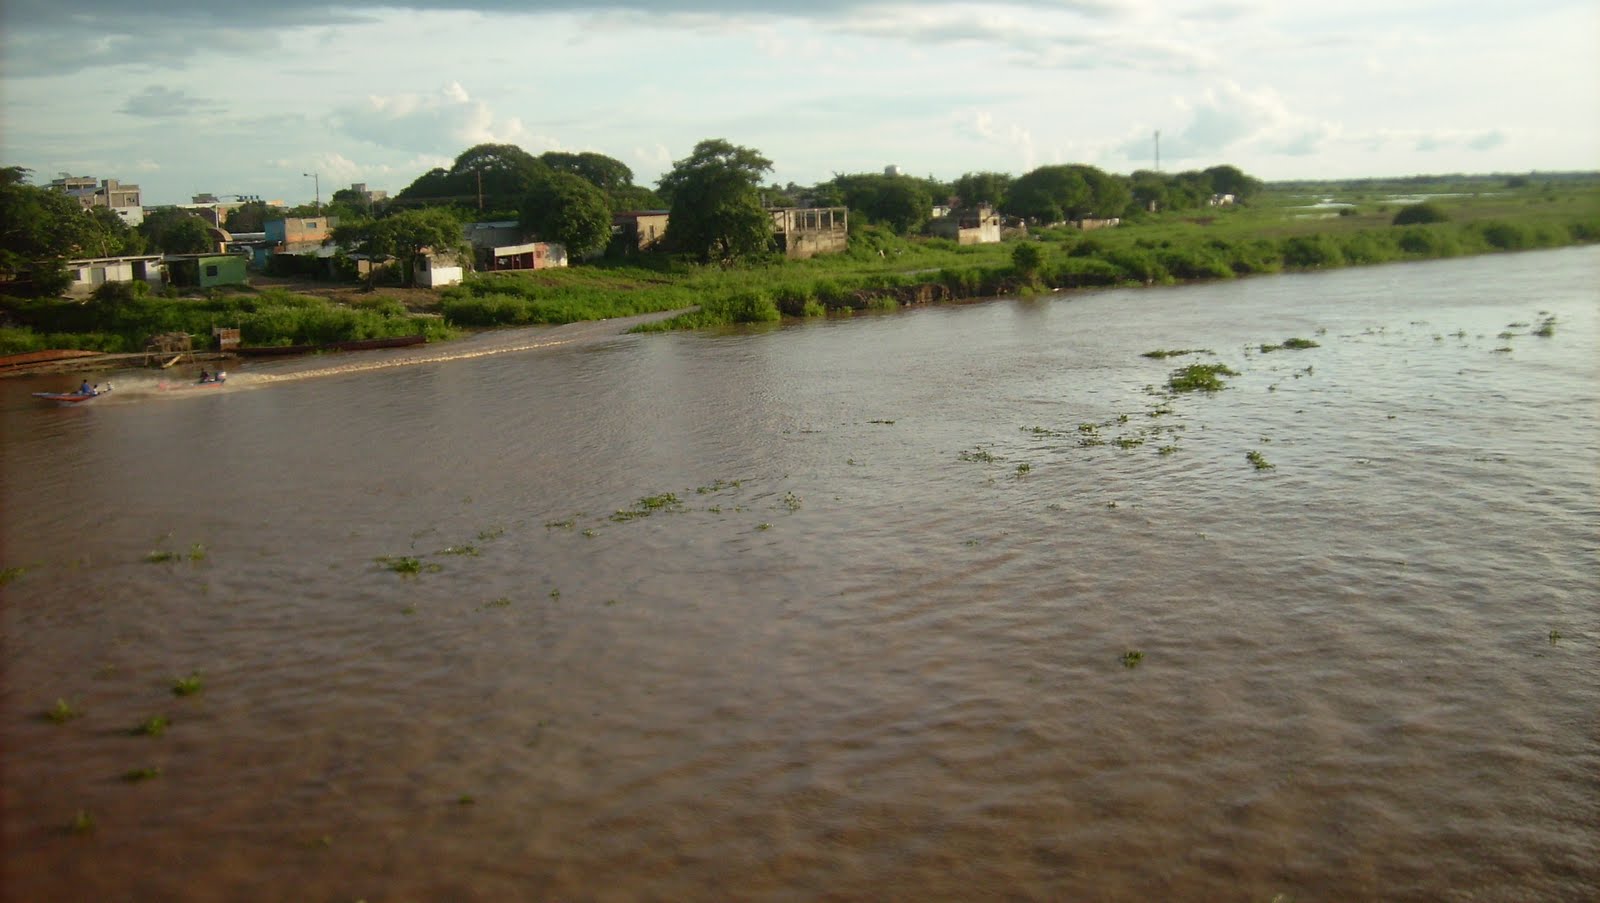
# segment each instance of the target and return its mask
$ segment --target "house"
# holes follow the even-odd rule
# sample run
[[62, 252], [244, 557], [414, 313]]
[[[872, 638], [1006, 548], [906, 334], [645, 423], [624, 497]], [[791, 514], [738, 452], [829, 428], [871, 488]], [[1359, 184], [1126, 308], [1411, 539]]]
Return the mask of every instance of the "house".
[[614, 251], [627, 254], [658, 249], [666, 234], [670, 210], [636, 210], [613, 213], [612, 222], [612, 239], [611, 246]]
[[264, 226], [266, 240], [274, 244], [276, 253], [296, 254], [317, 249], [331, 237], [333, 229], [339, 224], [339, 217], [293, 217], [267, 221]]
[[961, 245], [968, 245], [984, 243], [996, 243], [1000, 241], [1000, 217], [989, 204], [983, 204], [976, 207], [964, 207], [951, 210], [947, 215], [931, 220], [926, 228], [930, 234], [954, 240]]
[[1228, 193], [1226, 194], [1213, 194], [1208, 200], [1208, 206], [1232, 206], [1236, 200], [1235, 194]]
[[110, 209], [131, 226], [136, 226], [144, 221], [140, 187], [136, 185], [123, 184], [114, 179], [107, 179], [97, 184], [95, 177], [62, 175], [63, 177], [52, 180], [49, 187], [75, 198], [84, 209], [103, 207]]
[[417, 284], [425, 287], [434, 288], [462, 283], [464, 276], [464, 270], [459, 259], [452, 253], [437, 253], [429, 251], [417, 259], [414, 275]]
[[1120, 225], [1120, 218], [1113, 217], [1100, 219], [1086, 218], [1075, 221], [1074, 224], [1080, 231], [1090, 231], [1098, 229], [1116, 227]]
[[208, 288], [224, 285], [244, 285], [248, 284], [247, 269], [247, 257], [239, 254], [211, 253], [207, 254], [172, 254], [165, 257], [166, 267], [174, 284], [189, 287]]
[[848, 244], [848, 210], [844, 207], [822, 208], [773, 208], [768, 211], [772, 218], [774, 235], [780, 249], [788, 259], [806, 259], [820, 254], [844, 251]]
[[568, 266], [568, 258], [564, 244], [552, 242], [532, 242], [505, 246], [498, 246], [478, 251], [477, 269], [481, 271], [492, 271], [538, 269]]
[[110, 282], [131, 283], [137, 281], [144, 282], [153, 288], [160, 288], [164, 283], [161, 254], [77, 259], [66, 261], [65, 266], [71, 280], [67, 291], [68, 295], [81, 296], [88, 295], [101, 285]]

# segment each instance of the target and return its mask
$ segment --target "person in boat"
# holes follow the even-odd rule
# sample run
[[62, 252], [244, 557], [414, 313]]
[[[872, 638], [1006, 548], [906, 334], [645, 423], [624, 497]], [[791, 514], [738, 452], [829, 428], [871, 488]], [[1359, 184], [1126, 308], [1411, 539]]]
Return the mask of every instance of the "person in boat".
[[199, 383], [208, 383], [214, 381], [214, 377], [206, 370], [202, 369], [199, 376]]
[[86, 395], [92, 395], [97, 394], [96, 389], [93, 387], [85, 379], [81, 384], [77, 391], [77, 394]]

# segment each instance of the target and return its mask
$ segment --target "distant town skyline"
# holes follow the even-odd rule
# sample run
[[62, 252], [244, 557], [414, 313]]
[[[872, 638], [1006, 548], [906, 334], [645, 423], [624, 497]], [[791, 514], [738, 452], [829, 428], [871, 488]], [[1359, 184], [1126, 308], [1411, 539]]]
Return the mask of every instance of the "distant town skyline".
[[775, 163], [770, 182], [813, 184], [840, 173], [900, 171], [952, 180], [969, 171], [1021, 173], [1048, 163], [1087, 163], [1118, 174], [1153, 167], [1157, 129], [1163, 171], [1230, 164], [1268, 180], [1597, 169], [1600, 164], [1600, 8], [1590, 0], [1528, 0], [1519, 4], [1354, 1], [1313, 5], [1235, 0], [1029, 0], [997, 4], [828, 0], [794, 5], [724, 0], [386, 0], [286, 1], [267, 7], [224, 0], [152, 0], [135, 8], [108, 0], [5, 0], [0, 18], [0, 164], [28, 167], [39, 185], [64, 173], [138, 183], [148, 205], [188, 202], [192, 194], [250, 194], [302, 204], [358, 182], [393, 193], [475, 143], [508, 141], [530, 151], [595, 151], [619, 159], [648, 187], [703, 138], [720, 138], [756, 149]]

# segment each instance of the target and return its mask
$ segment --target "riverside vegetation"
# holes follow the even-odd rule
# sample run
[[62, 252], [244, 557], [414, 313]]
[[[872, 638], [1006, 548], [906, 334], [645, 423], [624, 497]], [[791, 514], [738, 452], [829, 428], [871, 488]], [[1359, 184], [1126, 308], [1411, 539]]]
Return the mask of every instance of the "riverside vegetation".
[[1584, 244], [1600, 240], [1600, 175], [1557, 179], [1479, 177], [1398, 182], [1270, 184], [1246, 205], [1133, 214], [1118, 227], [1082, 232], [1071, 226], [1037, 227], [1001, 243], [962, 246], [948, 239], [904, 236], [852, 213], [848, 251], [798, 262], [771, 255], [724, 267], [703, 265], [686, 256], [641, 255], [557, 269], [474, 275], [412, 307], [378, 292], [349, 304], [278, 290], [211, 290], [201, 297], [169, 298], [124, 285], [106, 285], [82, 303], [51, 299], [0, 298], [0, 354], [59, 347], [137, 353], [150, 335], [165, 332], [207, 334], [212, 326], [238, 326], [247, 344], [304, 344], [419, 334], [440, 342], [470, 329], [569, 323], [675, 310], [688, 312], [635, 328], [641, 331], [708, 327], [896, 308], [900, 305], [1087, 288], [1160, 284]]

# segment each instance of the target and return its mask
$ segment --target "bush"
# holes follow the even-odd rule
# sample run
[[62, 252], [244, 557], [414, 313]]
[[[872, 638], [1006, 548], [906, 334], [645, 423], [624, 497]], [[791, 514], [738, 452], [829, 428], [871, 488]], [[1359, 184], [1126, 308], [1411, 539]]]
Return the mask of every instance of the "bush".
[[1167, 274], [1155, 257], [1150, 252], [1140, 249], [1129, 248], [1116, 250], [1105, 255], [1107, 261], [1117, 268], [1129, 279], [1148, 284], [1165, 278]]
[[1398, 245], [1390, 233], [1365, 231], [1345, 235], [1341, 243], [1341, 251], [1346, 262], [1352, 264], [1374, 264], [1393, 260], [1400, 256]]
[[1529, 236], [1521, 226], [1497, 221], [1489, 221], [1479, 225], [1478, 230], [1488, 245], [1501, 250], [1515, 250], [1529, 246]]
[[1449, 218], [1441, 208], [1429, 201], [1404, 207], [1396, 213], [1392, 221], [1393, 225], [1401, 225], [1424, 224], [1446, 222]]
[[1119, 268], [1104, 260], [1092, 258], [1069, 257], [1054, 264], [1044, 275], [1045, 281], [1051, 286], [1063, 288], [1095, 287], [1114, 285], [1124, 280], [1123, 272]]
[[1043, 261], [1043, 252], [1038, 243], [1031, 241], [1024, 241], [1015, 245], [1011, 254], [1013, 268], [1016, 274], [1025, 281], [1031, 281], [1038, 273]]
[[752, 290], [745, 290], [726, 297], [712, 300], [703, 305], [703, 310], [727, 323], [752, 323], [778, 321], [781, 317], [781, 313], [772, 299], [763, 292]]
[[805, 316], [808, 308], [814, 305], [818, 306], [812, 288], [808, 286], [784, 285], [773, 289], [773, 300], [782, 314], [789, 316]]
[[1207, 249], [1193, 248], [1165, 248], [1156, 252], [1156, 258], [1162, 268], [1174, 278], [1191, 280], [1199, 279], [1232, 278], [1235, 274], [1230, 265]]
[[1404, 253], [1427, 258], [1441, 258], [1457, 256], [1461, 253], [1460, 243], [1454, 234], [1440, 229], [1432, 229], [1418, 226], [1407, 228], [1397, 238], [1397, 246]]
[[1342, 253], [1338, 245], [1325, 234], [1318, 233], [1313, 235], [1292, 237], [1285, 239], [1282, 245], [1282, 258], [1285, 265], [1298, 268], [1314, 268], [1339, 266], [1343, 261]]

